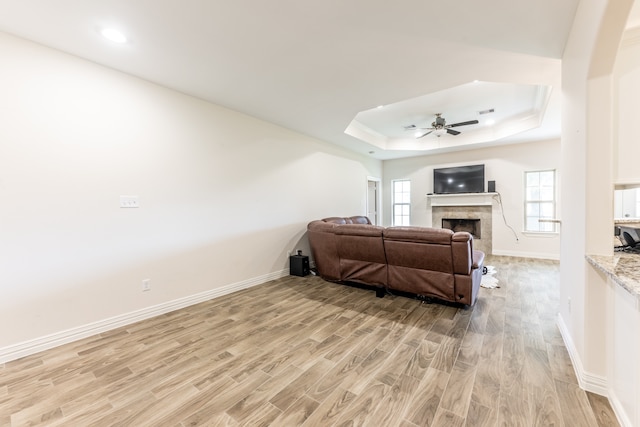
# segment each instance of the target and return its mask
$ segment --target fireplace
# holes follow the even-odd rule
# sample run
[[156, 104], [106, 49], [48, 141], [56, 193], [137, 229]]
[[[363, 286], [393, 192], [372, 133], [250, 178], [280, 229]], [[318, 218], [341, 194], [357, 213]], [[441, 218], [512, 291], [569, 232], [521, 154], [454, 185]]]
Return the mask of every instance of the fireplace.
[[442, 228], [450, 229], [455, 232], [468, 232], [473, 235], [474, 239], [481, 239], [481, 220], [478, 218], [442, 218]]
[[[455, 231], [466, 231], [471, 233], [474, 238], [473, 248], [483, 251], [486, 254], [492, 254], [492, 206], [488, 205], [471, 205], [454, 204], [450, 205], [430, 206], [432, 217], [432, 227], [439, 227], [451, 229]], [[454, 224], [447, 224], [447, 221], [454, 221]]]

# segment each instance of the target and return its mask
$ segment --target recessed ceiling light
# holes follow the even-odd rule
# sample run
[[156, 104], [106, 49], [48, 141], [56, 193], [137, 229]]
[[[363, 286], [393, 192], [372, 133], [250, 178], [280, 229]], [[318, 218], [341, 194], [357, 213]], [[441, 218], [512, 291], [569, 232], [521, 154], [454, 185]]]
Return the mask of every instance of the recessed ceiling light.
[[495, 120], [493, 119], [489, 119], [485, 121], [485, 124], [488, 126], [494, 125], [495, 124]]
[[381, 109], [384, 108], [384, 105], [379, 105], [375, 108]]
[[112, 28], [106, 28], [101, 31], [101, 33], [104, 37], [113, 42], [122, 44], [127, 42], [127, 38], [120, 32], [119, 31]]

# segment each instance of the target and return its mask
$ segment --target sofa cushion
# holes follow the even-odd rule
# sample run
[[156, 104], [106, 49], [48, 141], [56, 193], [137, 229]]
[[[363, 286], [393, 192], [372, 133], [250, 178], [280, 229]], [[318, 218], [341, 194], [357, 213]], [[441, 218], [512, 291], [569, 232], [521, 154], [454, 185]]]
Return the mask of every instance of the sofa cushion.
[[441, 244], [450, 245], [454, 233], [450, 230], [446, 229], [441, 229], [413, 226], [397, 226], [386, 228], [384, 234], [385, 238], [401, 241], [416, 242], [427, 242], [437, 244]]
[[453, 273], [453, 267], [451, 249], [451, 238], [453, 234], [452, 230], [417, 227], [389, 227], [383, 233], [388, 264], [418, 269], [437, 271], [449, 274]]
[[381, 240], [385, 228], [378, 226], [362, 224], [343, 224], [345, 225], [335, 226], [335, 233], [338, 235], [364, 236], [373, 237], [379, 237]]
[[337, 224], [347, 224], [347, 219], [343, 217], [330, 217], [320, 220], [323, 222]]
[[383, 286], [387, 283], [387, 265], [382, 235], [384, 228], [376, 226], [363, 224], [347, 224], [338, 226], [335, 230], [340, 269], [341, 280]]
[[354, 216], [350, 217], [350, 219], [353, 224], [371, 224], [371, 223], [368, 217], [366, 216]]
[[453, 272], [453, 266], [451, 246], [451, 239], [453, 234], [452, 230], [417, 227], [390, 227], [384, 231], [384, 243], [388, 266], [388, 288], [450, 300], [454, 299], [455, 282]]
[[371, 224], [369, 218], [365, 216], [354, 216], [350, 217], [330, 217], [322, 219], [321, 221], [337, 224]]

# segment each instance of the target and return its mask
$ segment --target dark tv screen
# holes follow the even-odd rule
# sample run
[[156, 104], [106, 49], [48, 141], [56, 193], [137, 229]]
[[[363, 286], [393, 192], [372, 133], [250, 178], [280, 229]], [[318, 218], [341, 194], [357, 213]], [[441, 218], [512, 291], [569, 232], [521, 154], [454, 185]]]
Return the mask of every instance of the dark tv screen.
[[472, 165], [470, 166], [464, 166], [434, 169], [434, 194], [440, 194], [471, 193], [480, 193], [484, 192], [484, 165]]

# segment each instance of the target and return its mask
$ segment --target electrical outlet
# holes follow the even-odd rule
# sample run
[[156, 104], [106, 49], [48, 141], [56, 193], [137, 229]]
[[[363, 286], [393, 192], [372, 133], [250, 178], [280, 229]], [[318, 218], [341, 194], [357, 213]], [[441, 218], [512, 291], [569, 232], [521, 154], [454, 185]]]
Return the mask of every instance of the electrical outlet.
[[568, 312], [570, 313], [571, 311], [571, 298], [568, 298], [567, 301]]
[[142, 281], [142, 291], [144, 292], [149, 291], [151, 290], [150, 279], [145, 279], [143, 280]]
[[290, 250], [288, 251], [287, 252], [287, 258], [290, 257], [292, 252]]

